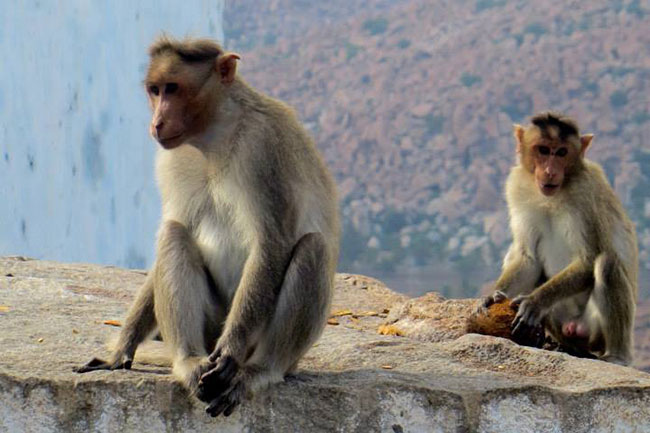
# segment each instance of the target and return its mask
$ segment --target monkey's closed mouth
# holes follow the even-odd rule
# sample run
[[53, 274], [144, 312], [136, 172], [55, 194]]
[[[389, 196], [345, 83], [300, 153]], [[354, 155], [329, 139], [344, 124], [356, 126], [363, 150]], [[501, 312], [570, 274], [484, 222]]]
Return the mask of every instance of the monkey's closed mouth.
[[183, 133], [181, 133], [174, 136], [162, 138], [158, 138], [158, 142], [164, 147], [168, 144], [178, 139], [183, 136]]
[[560, 185], [548, 184], [544, 184], [543, 187], [549, 189], [553, 189], [558, 187]]

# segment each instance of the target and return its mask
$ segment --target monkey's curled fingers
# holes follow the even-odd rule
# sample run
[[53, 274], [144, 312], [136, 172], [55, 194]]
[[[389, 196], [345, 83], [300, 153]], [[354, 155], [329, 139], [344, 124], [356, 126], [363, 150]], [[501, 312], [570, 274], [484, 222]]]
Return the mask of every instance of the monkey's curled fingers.
[[197, 393], [197, 397], [204, 402], [212, 402], [227, 390], [231, 385], [232, 380], [239, 369], [236, 361], [230, 356], [223, 356], [218, 358], [207, 372], [202, 375], [199, 381]]
[[87, 363], [82, 366], [78, 367], [73, 367], [73, 371], [77, 373], [84, 373], [92, 371], [101, 370], [131, 369], [132, 363], [132, 359], [128, 358], [124, 359], [120, 361], [114, 361], [110, 362], [97, 358], [93, 358]]
[[482, 298], [482, 299], [477, 308], [477, 311], [480, 312], [485, 313], [488, 308], [495, 303], [499, 303], [506, 299], [507, 299], [507, 295], [503, 292], [497, 289], [495, 292]]
[[205, 409], [207, 413], [213, 417], [215, 417], [223, 413], [224, 416], [228, 417], [241, 402], [244, 394], [244, 387], [242, 381], [236, 381], [235, 385], [229, 390], [211, 401], [209, 405]]
[[529, 295], [521, 295], [512, 300], [512, 305], [518, 307], [517, 314], [512, 323], [512, 335], [518, 342], [535, 347], [540, 347], [544, 344], [545, 334], [542, 322], [543, 317], [539, 307], [534, 302]]

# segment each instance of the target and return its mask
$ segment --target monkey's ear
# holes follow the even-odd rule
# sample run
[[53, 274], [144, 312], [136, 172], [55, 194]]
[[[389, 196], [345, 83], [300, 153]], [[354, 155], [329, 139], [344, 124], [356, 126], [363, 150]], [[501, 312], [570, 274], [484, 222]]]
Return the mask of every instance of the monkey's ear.
[[242, 59], [237, 53], [227, 52], [217, 57], [216, 68], [220, 76], [221, 81], [225, 84], [229, 84], [233, 82], [236, 74], [236, 69], [237, 67], [236, 60]]
[[580, 152], [580, 156], [584, 158], [586, 151], [590, 145], [594, 136], [593, 134], [585, 134], [580, 137], [580, 146], [581, 144]]
[[516, 151], [519, 155], [522, 151], [524, 134], [525, 130], [524, 127], [518, 124], [513, 124], [513, 135], [515, 139], [516, 143]]

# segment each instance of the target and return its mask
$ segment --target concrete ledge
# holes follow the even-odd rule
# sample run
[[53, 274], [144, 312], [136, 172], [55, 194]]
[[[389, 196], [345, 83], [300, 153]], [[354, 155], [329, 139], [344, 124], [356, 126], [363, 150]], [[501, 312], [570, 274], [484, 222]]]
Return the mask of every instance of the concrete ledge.
[[[203, 412], [203, 404], [188, 397], [183, 389], [172, 381], [168, 368], [135, 363], [133, 370], [75, 375], [70, 369], [96, 355], [105, 356], [104, 342], [120, 330], [102, 322], [122, 319], [133, 293], [144, 280], [144, 272], [81, 264], [76, 265], [0, 257], [0, 432], [131, 432], [163, 431], [284, 432], [435, 432], [439, 431], [520, 432], [562, 431], [571, 432], [650, 431], [650, 375], [636, 370], [562, 354], [518, 346], [505, 339], [445, 332], [435, 341], [424, 341], [416, 335], [406, 337], [379, 335], [376, 329], [386, 320], [387, 310], [397, 309], [407, 298], [387, 290], [380, 282], [360, 276], [339, 274], [333, 310], [339, 314], [304, 359], [298, 377], [267, 390], [241, 406], [230, 418], [211, 419]], [[458, 301], [458, 305], [473, 306], [473, 301]]]

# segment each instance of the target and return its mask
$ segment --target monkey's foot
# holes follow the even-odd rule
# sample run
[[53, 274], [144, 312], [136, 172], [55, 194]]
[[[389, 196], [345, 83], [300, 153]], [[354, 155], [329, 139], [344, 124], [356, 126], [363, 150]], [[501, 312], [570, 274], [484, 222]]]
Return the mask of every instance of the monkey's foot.
[[627, 366], [631, 364], [631, 356], [626, 358], [621, 356], [615, 355], [605, 355], [597, 359], [599, 359], [599, 360], [623, 366]]
[[235, 381], [234, 385], [227, 391], [212, 400], [206, 408], [206, 411], [210, 416], [215, 417], [221, 414], [228, 417], [243, 400], [246, 394], [246, 389], [244, 380], [240, 379]]
[[231, 387], [233, 379], [239, 370], [237, 363], [233, 358], [229, 356], [220, 357], [210, 366], [209, 370], [200, 377], [196, 394], [197, 398], [203, 401], [212, 403], [227, 390]]
[[92, 371], [103, 370], [130, 369], [132, 364], [132, 359], [127, 359], [122, 362], [110, 362], [97, 358], [93, 358], [87, 363], [82, 366], [78, 367], [73, 367], [73, 371], [77, 373], [84, 373]]

